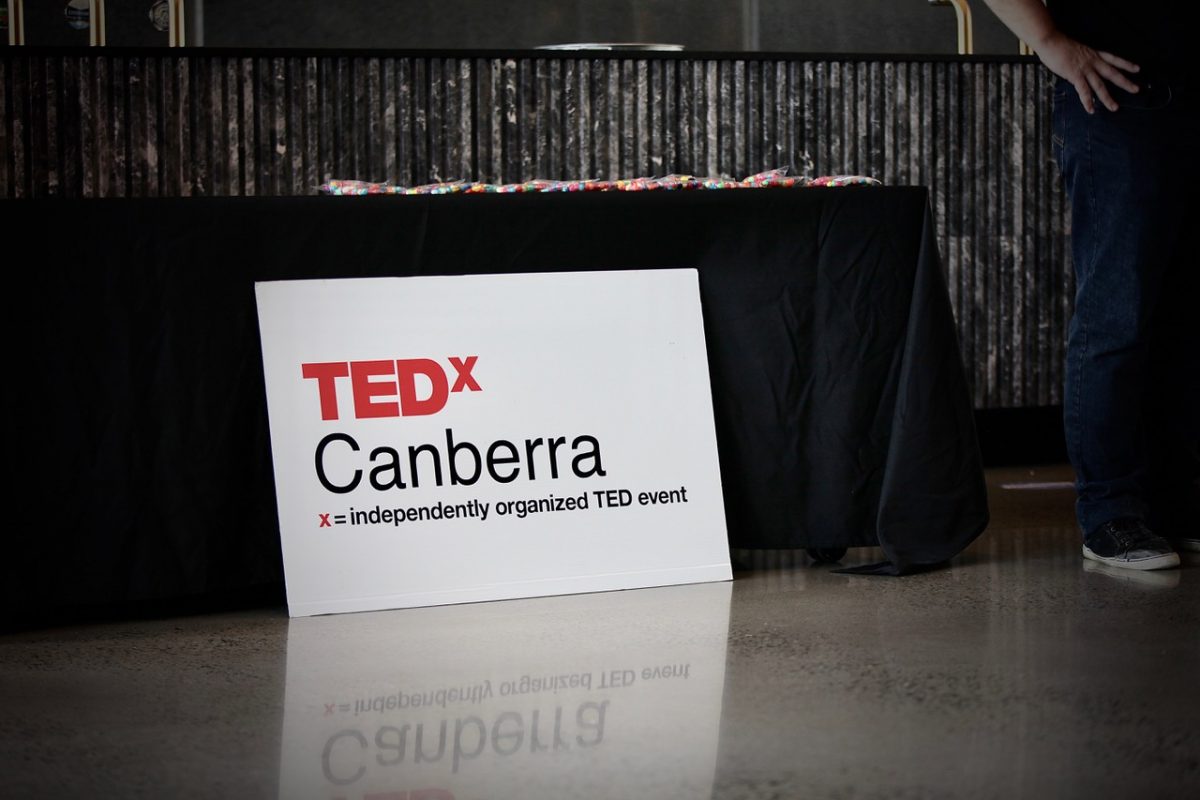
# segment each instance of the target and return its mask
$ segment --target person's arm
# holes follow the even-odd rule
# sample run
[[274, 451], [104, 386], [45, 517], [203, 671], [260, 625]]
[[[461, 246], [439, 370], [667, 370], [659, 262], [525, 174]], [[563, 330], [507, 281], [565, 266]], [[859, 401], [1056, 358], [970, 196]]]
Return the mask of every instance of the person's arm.
[[1108, 89], [1106, 81], [1135, 94], [1139, 87], [1125, 74], [1139, 71], [1138, 65], [1110, 53], [1096, 50], [1062, 33], [1055, 25], [1042, 0], [983, 0], [986, 4], [1009, 29], [1032, 48], [1044, 65], [1054, 73], [1073, 84], [1085, 109], [1092, 114], [1095, 109], [1095, 99], [1099, 99], [1109, 110], [1116, 111], [1118, 106]]

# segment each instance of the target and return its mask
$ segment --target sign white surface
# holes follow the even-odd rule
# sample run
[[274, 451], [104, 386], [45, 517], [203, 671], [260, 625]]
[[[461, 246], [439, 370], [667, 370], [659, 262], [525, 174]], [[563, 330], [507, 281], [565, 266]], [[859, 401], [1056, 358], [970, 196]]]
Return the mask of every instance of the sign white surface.
[[296, 616], [611, 590], [732, 579], [729, 557], [696, 270], [667, 270], [261, 282], [256, 287], [289, 613]]

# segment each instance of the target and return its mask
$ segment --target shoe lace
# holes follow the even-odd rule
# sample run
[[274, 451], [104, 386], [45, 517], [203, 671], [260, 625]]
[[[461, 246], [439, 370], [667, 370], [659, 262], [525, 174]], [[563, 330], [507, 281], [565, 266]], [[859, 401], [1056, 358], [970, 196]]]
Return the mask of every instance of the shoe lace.
[[1140, 520], [1129, 520], [1127, 521], [1116, 521], [1108, 523], [1109, 533], [1122, 549], [1129, 550], [1135, 549], [1139, 546], [1151, 543], [1155, 537]]

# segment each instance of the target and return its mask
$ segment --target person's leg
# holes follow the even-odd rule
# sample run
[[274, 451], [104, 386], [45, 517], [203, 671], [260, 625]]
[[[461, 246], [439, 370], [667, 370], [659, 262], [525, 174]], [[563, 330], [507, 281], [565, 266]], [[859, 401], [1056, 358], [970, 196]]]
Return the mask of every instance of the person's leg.
[[[1056, 93], [1054, 113], [1057, 154], [1071, 209], [1073, 254], [1076, 283], [1075, 305], [1068, 336], [1064, 414], [1068, 453], [1076, 472], [1078, 518], [1086, 543], [1093, 537], [1115, 535], [1118, 540], [1103, 547], [1129, 546], [1150, 533], [1140, 526], [1114, 532], [1106, 527], [1115, 521], [1143, 522], [1151, 515], [1147, 497], [1149, 462], [1145, 418], [1152, 324], [1182, 214], [1178, 202], [1182, 186], [1164, 145], [1171, 135], [1167, 116], [1162, 109], [1126, 109], [1113, 113], [1100, 108], [1093, 116], [1084, 112], [1071, 91]], [[1151, 568], [1174, 565], [1179, 560], [1161, 540], [1148, 545], [1164, 553], [1141, 553], [1132, 566]]]

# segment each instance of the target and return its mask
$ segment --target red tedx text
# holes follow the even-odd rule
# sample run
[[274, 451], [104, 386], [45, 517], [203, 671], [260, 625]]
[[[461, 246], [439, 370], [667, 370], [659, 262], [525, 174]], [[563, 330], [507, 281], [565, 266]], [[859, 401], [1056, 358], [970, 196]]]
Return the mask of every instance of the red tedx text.
[[[411, 359], [302, 363], [302, 377], [315, 381], [319, 396], [322, 420], [339, 420], [339, 389], [349, 385], [353, 401], [354, 416], [359, 419], [406, 416], [419, 416], [435, 414], [444, 408], [450, 394], [466, 391], [483, 391], [472, 374], [479, 356], [468, 356], [463, 358], [451, 357], [447, 360], [453, 372], [453, 377], [435, 360], [423, 358]], [[423, 376], [425, 385], [418, 389], [418, 376]]]

